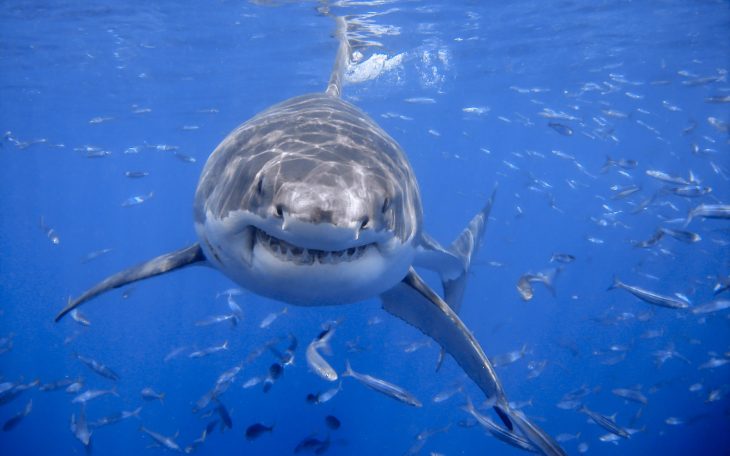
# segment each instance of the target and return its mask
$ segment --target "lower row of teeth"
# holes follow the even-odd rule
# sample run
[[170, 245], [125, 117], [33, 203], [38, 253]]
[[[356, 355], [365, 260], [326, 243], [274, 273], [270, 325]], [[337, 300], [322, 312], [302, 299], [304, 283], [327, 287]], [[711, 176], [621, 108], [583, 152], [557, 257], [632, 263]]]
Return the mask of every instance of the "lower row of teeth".
[[352, 261], [362, 256], [368, 247], [367, 245], [360, 246], [338, 251], [325, 251], [313, 249], [307, 249], [291, 245], [283, 241], [279, 240], [259, 231], [257, 237], [258, 241], [267, 246], [270, 251], [279, 258], [301, 264], [312, 264], [316, 261], [323, 264], [336, 264], [341, 262]]

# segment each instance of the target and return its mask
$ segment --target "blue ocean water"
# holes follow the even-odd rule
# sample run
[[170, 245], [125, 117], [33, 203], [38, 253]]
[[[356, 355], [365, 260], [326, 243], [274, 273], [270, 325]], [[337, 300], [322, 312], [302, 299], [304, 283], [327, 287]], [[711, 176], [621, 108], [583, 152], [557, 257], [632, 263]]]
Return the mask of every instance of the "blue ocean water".
[[[233, 429], [213, 428], [196, 454], [290, 454], [307, 436], [330, 442], [325, 454], [519, 454], [517, 450], [491, 437], [461, 409], [468, 396], [479, 405], [484, 396], [449, 357], [437, 373], [438, 345], [381, 309], [377, 300], [343, 306], [309, 308], [287, 305], [246, 292], [232, 297], [245, 312], [240, 324], [195, 325], [206, 317], [230, 312], [224, 292], [236, 285], [212, 268], [193, 267], [113, 291], [80, 308], [90, 325], [52, 319], [68, 300], [113, 272], [196, 241], [190, 210], [197, 181], [207, 156], [231, 130], [268, 106], [292, 96], [324, 90], [337, 49], [332, 18], [318, 13], [316, 2], [159, 2], [5, 1], [0, 6], [0, 160], [3, 186], [0, 214], [0, 383], [30, 388], [0, 405], [0, 421], [6, 423], [32, 400], [32, 410], [16, 426], [0, 434], [0, 454], [155, 454], [140, 425], [189, 446], [217, 416], [191, 410], [223, 373], [240, 364], [242, 369], [220, 400], [231, 414]], [[688, 212], [701, 204], [727, 204], [730, 199], [729, 123], [730, 7], [726, 1], [596, 2], [340, 2], [331, 4], [331, 12], [358, 24], [358, 37], [373, 44], [359, 49], [343, 96], [364, 110], [402, 145], [419, 180], [427, 232], [447, 246], [499, 186], [481, 249], [475, 259], [460, 316], [493, 360], [517, 350], [517, 361], [496, 367], [510, 401], [561, 442], [568, 454], [729, 454], [730, 340], [728, 310], [699, 315], [690, 309], [730, 295], [712, 289], [730, 274], [730, 234], [726, 220], [695, 218], [685, 227]], [[307, 403], [307, 395], [337, 387], [310, 372], [303, 351], [328, 321], [339, 321], [327, 361], [341, 373], [348, 359], [356, 370], [401, 385], [421, 400], [423, 408], [409, 407], [344, 377], [341, 392], [324, 404]], [[84, 389], [117, 391], [87, 402], [87, 421], [143, 406], [138, 416], [93, 429], [88, 449], [69, 430], [81, 410], [71, 393], [40, 388], [63, 379], [83, 379]], [[265, 376], [277, 357], [266, 344], [285, 350], [292, 334], [298, 341], [294, 362], [265, 394], [261, 384], [243, 389], [249, 379]], [[649, 304], [620, 289], [607, 290], [614, 276], [631, 285], [691, 301], [689, 309], [670, 309]], [[569, 395], [632, 432], [630, 439], [600, 441], [607, 431], [563, 403]], [[516, 286], [522, 275], [555, 272], [554, 294], [537, 282], [532, 300], [523, 300]], [[659, 228], [694, 232], [702, 239], [687, 243], [666, 234], [655, 244], [641, 247]], [[97, 360], [120, 374], [118, 382], [101, 377], [79, 362], [76, 354]], [[618, 388], [638, 390], [647, 398], [645, 405], [623, 399], [611, 391]], [[255, 422], [275, 427], [272, 432], [248, 441], [244, 431]], [[686, 186], [713, 189], [700, 197], [679, 196], [668, 189]], [[189, 358], [189, 353], [228, 341], [228, 349], [200, 358]], [[145, 386], [166, 394], [163, 401], [144, 401], [139, 393]], [[654, 169], [686, 182], [669, 184], [646, 174]], [[550, 262], [556, 252], [575, 256], [571, 263]], [[325, 416], [335, 415], [343, 425], [335, 430], [327, 426]], [[286, 308], [266, 329], [261, 320]], [[432, 401], [439, 393], [456, 391], [447, 401]], [[124, 205], [130, 198], [150, 196], [142, 204]], [[148, 172], [143, 178], [126, 177], [128, 171]], [[638, 190], [625, 197], [617, 195], [633, 185]], [[424, 274], [438, 291], [436, 274]], [[603, 168], [609, 157], [623, 162]]]

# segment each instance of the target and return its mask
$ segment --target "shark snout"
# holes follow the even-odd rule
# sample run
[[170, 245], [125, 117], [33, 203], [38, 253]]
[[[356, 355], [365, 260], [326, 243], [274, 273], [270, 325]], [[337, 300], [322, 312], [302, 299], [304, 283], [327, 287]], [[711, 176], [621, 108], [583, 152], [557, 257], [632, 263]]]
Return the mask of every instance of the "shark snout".
[[270, 212], [272, 216], [281, 219], [285, 230], [295, 222], [316, 225], [329, 225], [352, 232], [353, 239], [357, 239], [361, 230], [368, 228], [372, 218], [365, 202], [344, 191], [337, 195], [330, 191], [321, 191], [319, 192], [305, 192], [289, 194], [286, 198], [281, 198], [274, 202]]

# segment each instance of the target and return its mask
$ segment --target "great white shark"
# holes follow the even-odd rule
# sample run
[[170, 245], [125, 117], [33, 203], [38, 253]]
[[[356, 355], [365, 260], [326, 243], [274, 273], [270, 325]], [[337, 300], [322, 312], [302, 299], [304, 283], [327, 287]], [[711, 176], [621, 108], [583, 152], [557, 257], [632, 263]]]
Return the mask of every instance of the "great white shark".
[[[480, 244], [494, 198], [494, 191], [484, 206], [447, 248], [423, 232], [421, 199], [415, 174], [399, 145], [365, 113], [340, 97], [343, 75], [351, 54], [345, 19], [337, 18], [338, 54], [325, 92], [295, 97], [266, 109], [234, 130], [215, 149], [206, 162], [196, 190], [193, 213], [198, 242], [114, 274], [68, 303], [55, 320], [106, 291], [192, 265], [205, 265], [218, 269], [239, 285], [255, 293], [299, 306], [341, 305], [379, 296], [385, 310], [424, 332], [450, 354], [486, 396], [510, 432], [515, 426], [534, 448], [547, 456], [566, 454], [555, 441], [520, 412], [511, 409], [500, 380], [480, 344], [458, 316], [473, 255]], [[443, 297], [434, 291], [416, 272], [417, 267], [435, 271], [441, 277]]]

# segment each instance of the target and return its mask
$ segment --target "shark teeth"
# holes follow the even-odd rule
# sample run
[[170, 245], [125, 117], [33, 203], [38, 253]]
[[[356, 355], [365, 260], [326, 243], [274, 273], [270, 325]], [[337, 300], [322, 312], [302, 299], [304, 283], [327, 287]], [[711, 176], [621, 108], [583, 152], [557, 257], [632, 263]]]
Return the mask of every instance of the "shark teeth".
[[260, 229], [256, 229], [255, 242], [264, 247], [275, 256], [281, 260], [292, 262], [299, 265], [312, 265], [316, 263], [325, 264], [337, 264], [343, 262], [347, 262], [356, 260], [364, 255], [368, 249], [375, 248], [375, 244], [368, 244], [341, 250], [329, 251], [299, 247], [282, 240], [269, 235]]

